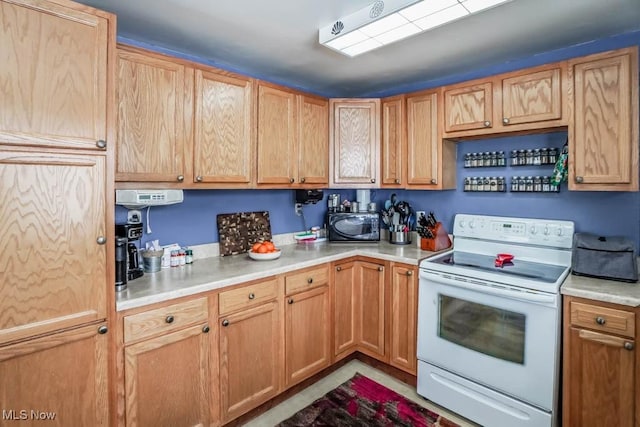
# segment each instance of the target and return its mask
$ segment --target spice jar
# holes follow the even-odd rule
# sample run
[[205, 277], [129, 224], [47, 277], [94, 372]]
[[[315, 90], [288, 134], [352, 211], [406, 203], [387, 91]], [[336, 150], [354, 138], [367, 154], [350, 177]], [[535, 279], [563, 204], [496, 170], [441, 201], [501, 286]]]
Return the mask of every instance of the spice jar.
[[497, 191], [500, 192], [505, 192], [505, 178], [503, 177], [498, 177], [497, 180]]
[[557, 160], [558, 153], [556, 148], [551, 148], [548, 150], [549, 162], [550, 164], [554, 164], [558, 161]]
[[490, 177], [489, 179], [490, 191], [493, 192], [497, 192], [498, 190], [497, 177]]
[[534, 191], [533, 190], [533, 178], [532, 176], [528, 176], [525, 181], [525, 191], [530, 192]]
[[489, 177], [485, 177], [483, 180], [484, 184], [483, 190], [486, 192], [491, 191], [491, 186]]
[[525, 164], [528, 165], [533, 165], [533, 151], [530, 149], [525, 151]]
[[526, 190], [526, 179], [524, 176], [520, 176], [518, 180], [518, 191], [521, 192], [525, 192]]
[[192, 249], [187, 248], [185, 251], [185, 260], [186, 264], [192, 264], [193, 262], [193, 253]]
[[464, 155], [464, 167], [467, 168], [471, 167], [471, 155], [472, 154], [468, 153]]
[[180, 265], [179, 262], [179, 252], [176, 250], [174, 250], [170, 252], [170, 266], [173, 267], [177, 267]]
[[464, 191], [466, 192], [471, 191], [471, 180], [469, 177], [465, 177], [464, 180]]
[[487, 152], [483, 153], [483, 165], [484, 167], [488, 167], [491, 166], [491, 154], [490, 152]]
[[535, 176], [533, 179], [533, 191], [536, 192], [542, 192], [542, 178], [539, 176]]
[[490, 153], [490, 166], [494, 167], [497, 166], [497, 152], [494, 151]]
[[541, 164], [545, 165], [550, 163], [549, 160], [548, 150], [547, 148], [543, 148], [540, 150], [541, 156]]
[[514, 176], [511, 178], [511, 182], [510, 191], [513, 192], [518, 192], [519, 190], [518, 181], [519, 183], [519, 178], [518, 176]]
[[506, 166], [506, 162], [505, 153], [504, 151], [499, 151], [497, 154], [497, 166]]
[[542, 191], [545, 192], [550, 192], [550, 178], [546, 176], [542, 178]]
[[512, 166], [516, 166], [519, 164], [518, 155], [518, 151], [516, 150], [512, 150], [510, 153], [510, 165]]
[[533, 154], [533, 165], [541, 165], [541, 154], [540, 149], [534, 149]]
[[518, 165], [525, 165], [526, 163], [526, 157], [525, 150], [518, 150]]
[[476, 177], [472, 177], [471, 180], [471, 191], [476, 192], [474, 191], [478, 191], [478, 178]]

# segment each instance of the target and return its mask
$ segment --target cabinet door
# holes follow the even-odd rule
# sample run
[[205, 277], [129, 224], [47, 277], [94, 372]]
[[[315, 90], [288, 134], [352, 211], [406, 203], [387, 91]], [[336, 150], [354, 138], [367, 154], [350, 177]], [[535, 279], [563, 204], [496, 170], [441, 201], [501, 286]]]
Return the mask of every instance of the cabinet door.
[[359, 270], [359, 277], [358, 277], [360, 296], [359, 313], [360, 311], [359, 350], [376, 358], [384, 358], [385, 354], [385, 282], [384, 267], [379, 264], [367, 262], [360, 262], [358, 266]]
[[577, 328], [569, 328], [569, 341], [564, 350], [570, 349], [570, 357], [565, 357], [565, 381], [563, 419], [563, 424], [569, 426], [611, 426], [630, 427], [634, 426], [634, 408], [636, 404], [634, 385], [635, 376], [634, 367], [634, 341], [610, 335]]
[[502, 80], [502, 123], [504, 126], [554, 120], [562, 118], [561, 68], [557, 67], [552, 69], [519, 75]]
[[107, 270], [105, 202], [106, 174], [105, 157], [101, 155], [83, 155], [28, 152], [8, 150], [0, 152], [0, 181], [3, 189], [0, 195], [0, 265], [0, 343], [16, 340], [106, 318]]
[[197, 325], [182, 330], [125, 347], [125, 376], [126, 426], [155, 426], [168, 425], [200, 426], [208, 425], [211, 401], [210, 384], [209, 353], [210, 343], [207, 325]]
[[492, 128], [493, 100], [493, 86], [492, 82], [485, 82], [453, 87], [444, 91], [444, 102], [445, 132], [451, 132], [488, 128]]
[[380, 114], [380, 99], [374, 99], [331, 99], [330, 104], [330, 144], [331, 154], [330, 167], [332, 180], [330, 184], [334, 186], [340, 185], [370, 187], [378, 183], [380, 132], [379, 118]]
[[277, 302], [272, 302], [221, 318], [220, 337], [220, 379], [222, 416], [225, 423], [245, 413], [276, 395], [279, 391], [280, 361], [280, 347], [279, 322]]
[[334, 355], [346, 356], [356, 348], [358, 341], [357, 331], [359, 330], [359, 297], [357, 277], [357, 270], [355, 261], [336, 265], [334, 273], [334, 320], [335, 324], [334, 339]]
[[407, 182], [411, 185], [437, 185], [439, 169], [438, 148], [439, 147], [437, 117], [437, 92], [432, 92], [413, 96], [407, 97], [407, 121], [408, 143], [408, 171]]
[[405, 100], [403, 96], [399, 96], [382, 100], [382, 156], [381, 160], [382, 164], [382, 186], [396, 187], [400, 186], [406, 182], [405, 173], [408, 153], [405, 144]]
[[290, 386], [299, 382], [330, 365], [330, 327], [329, 292], [326, 285], [312, 290], [290, 296], [286, 299], [285, 316], [285, 361], [286, 385]]
[[232, 77], [195, 69], [194, 168], [194, 182], [230, 184], [250, 184], [252, 180], [253, 160], [254, 153], [253, 85], [251, 80]]
[[638, 64], [637, 48], [589, 57], [569, 63], [573, 73], [574, 95], [573, 121], [570, 125], [569, 136], [570, 155], [569, 188], [573, 190], [638, 190]]
[[297, 108], [296, 97], [294, 93], [266, 86], [260, 85], [258, 91], [258, 150], [257, 165], [258, 175], [257, 184], [272, 184], [282, 186], [288, 186], [294, 183], [297, 175], [297, 152], [296, 148], [297, 140]]
[[329, 129], [328, 104], [327, 100], [303, 96], [300, 96], [300, 119], [299, 123], [300, 131], [300, 135], [298, 139], [299, 149], [298, 172], [300, 184], [322, 184], [327, 185], [329, 181], [328, 161], [329, 155]]
[[183, 65], [163, 59], [159, 56], [118, 49], [118, 137], [116, 155], [116, 181], [127, 181], [181, 182], [184, 178], [185, 170], [184, 153], [185, 149], [184, 110], [185, 71]]
[[417, 302], [418, 282], [417, 271], [414, 267], [394, 266], [391, 273], [391, 288], [390, 293], [391, 297], [390, 342], [390, 364], [416, 376], [417, 360], [416, 346], [417, 340]]
[[31, 145], [97, 149], [96, 142], [107, 138], [107, 108], [108, 104], [107, 81], [109, 75], [107, 62], [108, 52], [113, 46], [115, 35], [110, 41], [108, 33], [115, 30], [115, 23], [109, 23], [108, 14], [99, 12], [92, 14], [89, 8], [69, 2], [65, 6], [51, 2], [36, 2], [27, 0], [0, 2], [0, 56], [3, 60], [0, 72], [2, 108], [0, 108], [0, 140], [10, 143]]
[[108, 372], [107, 359], [108, 337], [98, 333], [98, 328], [105, 325], [95, 324], [37, 338], [0, 348], [0, 402], [2, 402], [2, 419], [8, 421], [19, 421], [15, 424], [65, 426], [109, 426], [108, 401]]

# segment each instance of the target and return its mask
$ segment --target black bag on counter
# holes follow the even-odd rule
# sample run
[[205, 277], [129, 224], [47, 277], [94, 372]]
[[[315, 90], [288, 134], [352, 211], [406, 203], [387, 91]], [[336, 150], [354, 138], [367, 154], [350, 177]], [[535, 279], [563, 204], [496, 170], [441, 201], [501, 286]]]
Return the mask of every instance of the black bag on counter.
[[622, 237], [612, 237], [598, 236], [587, 233], [575, 233], [573, 242], [572, 265], [572, 274], [628, 282], [638, 282], [637, 259], [635, 245], [630, 239]]

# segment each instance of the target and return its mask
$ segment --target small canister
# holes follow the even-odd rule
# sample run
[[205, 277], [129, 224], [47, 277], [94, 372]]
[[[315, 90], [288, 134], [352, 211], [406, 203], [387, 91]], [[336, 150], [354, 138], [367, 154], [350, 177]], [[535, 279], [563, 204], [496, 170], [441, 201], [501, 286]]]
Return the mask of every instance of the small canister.
[[188, 264], [192, 264], [193, 262], [193, 253], [192, 249], [187, 248], [185, 251], [185, 263]]
[[170, 266], [173, 267], [177, 267], [180, 265], [179, 256], [179, 251], [177, 250], [173, 250], [172, 252], [171, 250]]
[[471, 178], [469, 177], [465, 177], [464, 180], [464, 191], [467, 192], [471, 191]]
[[513, 176], [511, 179], [511, 192], [518, 192], [519, 190], [519, 177], [517, 176]]
[[499, 151], [497, 154], [497, 166], [506, 166], [506, 162], [505, 153], [504, 151]]
[[542, 178], [539, 176], [535, 176], [533, 179], [533, 191], [536, 192], [542, 192]]
[[505, 182], [505, 178], [501, 176], [497, 178], [497, 191], [500, 192], [505, 192], [506, 188]]
[[518, 152], [517, 150], [512, 150], [510, 153], [510, 162], [511, 166], [515, 166], [519, 165]]

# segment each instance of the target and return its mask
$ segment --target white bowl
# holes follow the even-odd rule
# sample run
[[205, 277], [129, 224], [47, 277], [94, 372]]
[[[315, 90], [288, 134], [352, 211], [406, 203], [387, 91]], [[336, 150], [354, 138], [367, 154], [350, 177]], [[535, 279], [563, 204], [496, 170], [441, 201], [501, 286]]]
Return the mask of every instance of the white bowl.
[[250, 258], [254, 260], [274, 260], [280, 257], [281, 255], [281, 249], [280, 251], [279, 249], [274, 252], [268, 253], [256, 253], [249, 251], [248, 253]]

